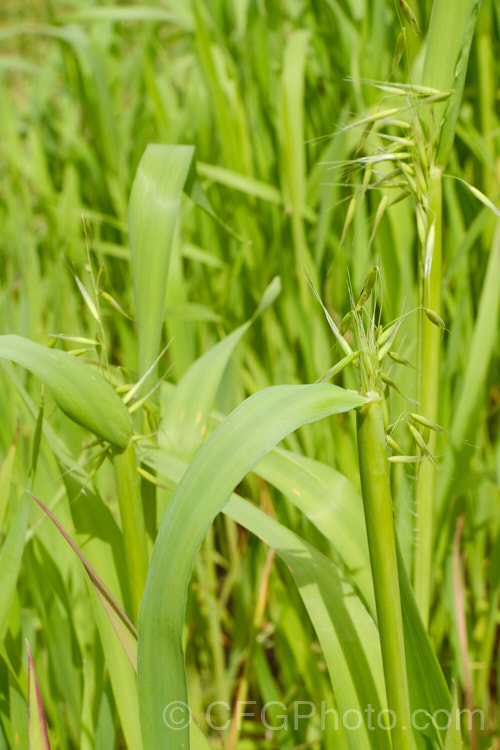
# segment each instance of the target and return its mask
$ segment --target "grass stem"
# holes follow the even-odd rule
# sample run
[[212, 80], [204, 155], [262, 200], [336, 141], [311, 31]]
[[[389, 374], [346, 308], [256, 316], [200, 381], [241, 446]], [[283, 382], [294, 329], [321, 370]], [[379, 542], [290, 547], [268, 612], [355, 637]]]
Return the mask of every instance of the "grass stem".
[[381, 399], [371, 402], [357, 411], [357, 427], [360, 474], [374, 587], [388, 705], [389, 709], [394, 712], [392, 716], [393, 727], [391, 731], [394, 749], [402, 750], [412, 750], [413, 745], [406, 668], [403, 627], [397, 563], [396, 544], [388, 459], [386, 451], [382, 404]]
[[113, 456], [113, 466], [121, 519], [128, 577], [130, 588], [130, 595], [132, 610], [132, 619], [136, 624], [148, 569], [148, 552], [144, 516], [140, 493], [140, 477], [136, 469], [136, 457], [133, 443], [129, 443], [126, 450]]
[[[435, 475], [435, 465], [431, 460], [424, 460], [420, 468], [416, 494], [417, 526], [417, 541], [414, 581], [416, 598], [424, 625], [428, 625], [431, 595], [433, 534], [433, 523]], [[423, 252], [421, 287], [421, 300], [424, 308], [441, 316], [442, 246], [442, 202], [441, 169], [434, 166], [430, 172], [427, 212], [428, 218], [428, 235], [433, 226], [433, 239], [432, 248], [427, 247]], [[420, 414], [434, 422], [438, 422], [438, 398], [439, 382], [441, 331], [422, 311], [420, 323], [420, 361], [419, 392]], [[431, 455], [435, 454], [437, 435], [434, 431], [430, 431], [428, 449]]]

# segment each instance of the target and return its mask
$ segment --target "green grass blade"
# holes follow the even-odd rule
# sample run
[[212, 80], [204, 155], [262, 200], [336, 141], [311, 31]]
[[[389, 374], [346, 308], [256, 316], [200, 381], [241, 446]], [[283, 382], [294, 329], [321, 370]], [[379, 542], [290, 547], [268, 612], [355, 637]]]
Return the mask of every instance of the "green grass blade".
[[30, 749], [35, 750], [50, 750], [50, 745], [47, 731], [47, 727], [44, 710], [39, 687], [34, 664], [28, 641], [26, 639], [26, 644], [28, 655], [28, 711], [29, 731]]
[[351, 578], [373, 616], [375, 612], [373, 587], [368, 552], [368, 547], [362, 503], [359, 493], [354, 486], [344, 475], [325, 464], [289, 451], [277, 449], [264, 456], [255, 468], [255, 472], [282, 492], [331, 542], [340, 555], [344, 564], [350, 573]]
[[[325, 464], [277, 448], [263, 458], [254, 471], [279, 489], [330, 541], [349, 570], [349, 577], [373, 614], [375, 609], [362, 501], [359, 491], [341, 474]], [[440, 709], [448, 709], [452, 701], [432, 645], [421, 620], [413, 591], [398, 548], [398, 568], [411, 708], [414, 711], [423, 709], [431, 714]], [[432, 741], [436, 740], [436, 732], [432, 725], [427, 730], [416, 736], [417, 746], [423, 750], [427, 747], [426, 736]]]
[[125, 613], [83, 553], [46, 505], [33, 495], [31, 495], [62, 535], [82, 563], [94, 587], [116, 633], [132, 665], [136, 670], [136, 646], [137, 632]]
[[461, 750], [463, 744], [460, 723], [460, 712], [458, 704], [458, 699], [456, 687], [454, 689], [454, 697], [450, 715], [450, 725], [446, 734], [444, 746], [444, 750]]
[[433, 3], [427, 41], [427, 45], [422, 82], [426, 85], [445, 91], [453, 91], [448, 101], [435, 105], [434, 120], [439, 126], [444, 118], [439, 136], [438, 155], [438, 163], [443, 165], [447, 163], [451, 150], [466, 77], [470, 50], [482, 0], [458, 0], [451, 8], [447, 0], [438, 0]]
[[94, 617], [99, 633], [118, 713], [123, 731], [127, 747], [142, 750], [142, 744], [139, 718], [137, 684], [136, 674], [126, 653], [117, 637], [112, 624], [103, 606], [97, 591], [91, 582], [87, 579]]
[[281, 96], [282, 136], [285, 187], [287, 199], [290, 203], [292, 216], [292, 228], [295, 256], [295, 269], [300, 286], [302, 305], [307, 302], [307, 284], [304, 273], [304, 267], [312, 268], [304, 230], [303, 217], [305, 202], [306, 168], [303, 102], [307, 53], [310, 40], [310, 30], [302, 29], [293, 32], [287, 42], [284, 53]]
[[[373, 618], [335, 564], [295, 534], [234, 493], [223, 509], [224, 514], [249, 530], [274, 549], [287, 565], [296, 583], [322, 646], [340, 712], [356, 709], [362, 712], [369, 703], [377, 713], [383, 704], [384, 696], [383, 677], [379, 641]], [[179, 482], [186, 468], [185, 464], [168, 456], [164, 451], [155, 450], [147, 452], [145, 459], [158, 473], [174, 482]], [[356, 731], [347, 732], [347, 746], [363, 750], [367, 747], [387, 747], [388, 736], [385, 730], [380, 734], [377, 729], [367, 734], [365, 726]], [[277, 456], [278, 467], [268, 467], [267, 475], [286, 467], [293, 474], [294, 460], [302, 458], [288, 453], [290, 460], [283, 460], [281, 455]], [[293, 482], [294, 489], [305, 486], [312, 472], [309, 466], [298, 484]], [[336, 544], [344, 529], [340, 527], [334, 535]], [[355, 500], [356, 491], [352, 486], [350, 496], [345, 501]], [[268, 455], [259, 462], [258, 471], [267, 463]], [[325, 511], [323, 520], [328, 519], [331, 504]], [[312, 496], [308, 495], [303, 497], [305, 504]], [[310, 584], [313, 580], [318, 582], [318, 586]], [[299, 469], [293, 479], [298, 479]]]
[[24, 367], [39, 377], [49, 389], [59, 408], [71, 419], [122, 451], [127, 445], [132, 433], [132, 426], [130, 416], [125, 406], [110, 384], [90, 367], [67, 352], [48, 348], [29, 340], [16, 335], [0, 336], [0, 356]]
[[17, 430], [0, 467], [0, 528], [3, 528], [4, 519], [6, 514], [9, 498], [11, 486], [18, 439], [18, 432]]
[[207, 428], [207, 420], [224, 372], [234, 349], [251, 324], [250, 320], [238, 328], [193, 363], [183, 376], [169, 400], [164, 411], [158, 438], [161, 445], [178, 456], [187, 459], [191, 458], [201, 443]]
[[252, 318], [234, 331], [194, 362], [180, 380], [164, 409], [158, 438], [161, 445], [181, 458], [190, 459], [203, 440], [206, 431], [209, 413], [213, 406], [222, 377], [236, 346], [257, 317], [264, 312], [274, 301], [280, 290], [280, 280], [276, 278], [265, 290], [260, 304]]
[[179, 14], [150, 6], [135, 7], [132, 5], [126, 5], [118, 7], [110, 5], [99, 7], [90, 7], [66, 13], [60, 17], [60, 20], [67, 21], [83, 21], [98, 22], [109, 21], [122, 23], [135, 22], [172, 23], [179, 24], [185, 22], [186, 18]]
[[0, 548], [0, 568], [2, 572], [0, 578], [0, 638], [3, 638], [6, 629], [15, 592], [23, 555], [29, 512], [29, 498], [25, 492], [21, 499], [18, 509], [11, 526]]
[[325, 384], [313, 386], [280, 386], [264, 390], [249, 398], [226, 419], [198, 452], [177, 489], [165, 515], [155, 545], [139, 617], [139, 672], [141, 723], [145, 748], [151, 750], [166, 744], [173, 749], [185, 747], [187, 731], [170, 731], [162, 721], [162, 712], [168, 703], [175, 700], [185, 700], [186, 692], [183, 657], [181, 645], [188, 584], [195, 556], [215, 516], [224, 505], [233, 489], [243, 477], [278, 441], [303, 424], [362, 405], [365, 401], [362, 396]]
[[166, 289], [172, 243], [182, 195], [193, 158], [194, 148], [190, 146], [175, 146], [149, 145], [140, 162], [132, 188], [129, 207], [129, 228], [132, 270], [138, 332], [139, 360], [139, 376], [143, 375], [156, 359], [159, 349], [162, 327], [164, 318]]
[[[233, 494], [229, 502], [224, 509], [224, 513], [259, 537], [276, 551], [289, 568], [302, 597], [321, 644], [334, 689], [340, 717], [350, 710], [358, 710], [362, 715], [369, 704], [377, 716], [385, 704], [385, 696], [380, 648], [377, 630], [371, 617], [348, 583], [341, 576], [336, 566], [313, 547], [247, 501]], [[390, 748], [389, 733], [372, 723], [374, 730], [368, 730], [363, 721], [359, 729], [346, 731], [347, 743], [350, 749]]]
[[451, 450], [447, 453], [438, 485], [437, 501], [438, 529], [442, 523], [442, 519], [447, 516], [449, 509], [445, 503], [448, 492], [462, 476], [461, 466], [469, 466], [464, 460], [468, 447], [464, 441], [474, 439], [479, 417], [481, 400], [484, 396], [489, 369], [498, 343], [498, 325], [500, 317], [500, 223], [498, 223], [494, 234], [479, 303], [479, 307], [471, 341], [469, 345], [468, 354], [464, 376], [454, 411], [450, 432], [455, 441]]

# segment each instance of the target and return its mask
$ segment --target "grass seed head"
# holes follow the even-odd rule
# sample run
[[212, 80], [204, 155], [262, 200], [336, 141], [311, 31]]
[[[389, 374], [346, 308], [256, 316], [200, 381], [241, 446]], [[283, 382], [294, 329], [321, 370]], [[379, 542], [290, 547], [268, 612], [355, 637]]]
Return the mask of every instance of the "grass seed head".
[[379, 270], [378, 266], [374, 266], [368, 273], [364, 280], [356, 307], [358, 310], [369, 298], [376, 282]]
[[404, 53], [406, 46], [406, 27], [402, 27], [397, 39], [394, 51], [392, 67], [392, 74], [393, 76], [400, 63]]
[[391, 359], [396, 363], [413, 369], [416, 369], [414, 365], [410, 362], [402, 357], [397, 353], [389, 350], [388, 354]]

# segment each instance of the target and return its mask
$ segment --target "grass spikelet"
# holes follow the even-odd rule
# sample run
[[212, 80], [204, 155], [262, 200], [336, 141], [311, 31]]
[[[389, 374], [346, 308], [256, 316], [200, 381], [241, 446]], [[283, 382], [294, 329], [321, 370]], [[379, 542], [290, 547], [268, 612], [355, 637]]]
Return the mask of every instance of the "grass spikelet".
[[397, 39], [394, 51], [391, 73], [393, 76], [400, 63], [404, 53], [406, 46], [406, 27], [402, 27]]
[[423, 308], [425, 314], [429, 321], [439, 328], [443, 331], [447, 331], [448, 330], [442, 318], [434, 311], [428, 308]]
[[408, 423], [408, 427], [411, 434], [416, 444], [421, 450], [425, 457], [429, 459], [435, 465], [435, 460], [428, 448], [427, 444], [423, 437], [417, 429], [412, 425]]
[[403, 14], [409, 23], [413, 31], [416, 36], [420, 36], [421, 34], [419, 23], [417, 18], [415, 14], [407, 1], [408, 0], [398, 0], [399, 7], [400, 7]]
[[350, 201], [348, 207], [340, 240], [340, 246], [342, 246], [353, 218], [356, 206], [356, 198], [357, 197], [353, 196]]
[[414, 365], [409, 361], [400, 356], [397, 352], [392, 351], [388, 351], [388, 356], [396, 363], [401, 365], [412, 369], [416, 369], [415, 365]]
[[368, 273], [363, 283], [358, 300], [356, 306], [356, 310], [359, 310], [369, 298], [371, 294], [377, 279], [379, 270], [378, 266], [374, 266]]
[[388, 376], [384, 373], [383, 372], [381, 376], [384, 383], [398, 393], [398, 394], [403, 395], [400, 389], [394, 381]]
[[356, 351], [340, 360], [339, 362], [327, 371], [324, 375], [319, 378], [316, 382], [323, 382], [333, 377], [339, 373], [347, 366], [354, 361], [360, 356], [360, 352]]
[[409, 413], [410, 418], [416, 422], [424, 427], [437, 432], [445, 434], [448, 432], [445, 429], [431, 420], [427, 418], [422, 415], [415, 413]]
[[389, 196], [386, 194], [384, 194], [378, 206], [371, 234], [368, 245], [368, 249], [370, 249], [373, 243], [379, 224], [382, 219], [389, 202]]
[[397, 455], [395, 456], [390, 456], [388, 459], [389, 462], [394, 463], [419, 463], [426, 459], [422, 456], [415, 456]]
[[404, 455], [404, 451], [403, 450], [393, 438], [388, 434], [386, 434], [386, 441], [388, 446], [396, 453], [400, 455]]

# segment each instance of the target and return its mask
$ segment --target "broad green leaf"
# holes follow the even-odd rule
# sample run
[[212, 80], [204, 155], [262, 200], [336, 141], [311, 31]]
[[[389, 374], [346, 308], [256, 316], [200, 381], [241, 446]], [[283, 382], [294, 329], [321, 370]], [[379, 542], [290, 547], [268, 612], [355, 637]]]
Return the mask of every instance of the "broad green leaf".
[[141, 725], [145, 750], [150, 750], [166, 745], [173, 750], [186, 746], [187, 731], [170, 731], [161, 721], [163, 709], [173, 700], [187, 701], [182, 648], [182, 634], [188, 585], [195, 556], [216, 514], [221, 510], [235, 486], [276, 443], [301, 425], [362, 405], [366, 401], [360, 396], [334, 386], [320, 384], [309, 386], [278, 386], [261, 391], [243, 402], [218, 428], [197, 453], [177, 489], [164, 517], [155, 545], [139, 617], [139, 685]]
[[[397, 550], [398, 560], [398, 569], [405, 642], [405, 650], [411, 709], [414, 711], [424, 709], [430, 713], [443, 709], [448, 710], [451, 703], [451, 698], [440, 666], [431, 642], [423, 624], [399, 546]], [[425, 750], [428, 745], [426, 736], [434, 736], [435, 731], [431, 723], [428, 728], [417, 734], [419, 748]]]
[[103, 379], [95, 370], [67, 352], [48, 348], [25, 338], [15, 335], [0, 336], [0, 356], [24, 367], [34, 373], [47, 386], [60, 409], [71, 419], [119, 449], [124, 449], [129, 442], [132, 432], [131, 418], [124, 404], [108, 382]]
[[190, 726], [190, 746], [191, 750], [212, 750], [212, 746], [208, 741], [203, 734], [201, 730], [194, 721], [191, 721]]
[[[46, 421], [42, 427], [44, 436], [60, 467], [70, 503], [70, 507], [75, 528], [85, 546], [87, 557], [95, 569], [105, 571], [108, 587], [115, 592], [115, 597], [124, 602], [124, 608], [130, 610], [130, 582], [127, 572], [127, 566], [123, 542], [123, 534], [109, 508], [92, 485], [91, 479], [80, 466], [76, 466], [73, 458], [68, 452], [61, 439]], [[34, 420], [37, 420], [37, 408], [14, 371], [9, 371], [9, 375]]]
[[26, 644], [28, 655], [28, 713], [30, 750], [50, 750], [50, 745], [48, 737], [46, 719], [39, 687], [34, 664], [28, 641], [26, 639]]
[[[370, 611], [374, 614], [373, 592], [369, 562], [362, 502], [359, 491], [342, 475], [331, 468], [314, 460], [280, 449], [275, 449], [263, 457], [253, 470], [279, 489], [329, 540], [341, 556], [350, 576], [364, 600], [370, 602]], [[442, 672], [431, 644], [423, 626], [404, 564], [399, 554], [398, 564], [404, 624], [405, 644], [412, 710], [423, 710], [431, 714], [435, 711], [449, 708], [451, 700]], [[186, 466], [161, 450], [145, 450], [142, 459], [160, 474], [177, 483], [183, 475]], [[428, 728], [416, 736], [417, 746], [423, 749], [427, 747], [426, 737], [436, 740], [436, 731], [430, 721]], [[255, 527], [248, 526], [232, 514], [233, 500], [238, 503], [238, 497], [233, 495], [223, 511], [254, 532]], [[257, 531], [272, 546], [271, 537]], [[332, 681], [338, 693], [336, 677], [332, 672]], [[360, 628], [359, 617], [355, 621], [356, 628]], [[292, 565], [294, 576], [297, 565]], [[333, 671], [333, 660], [328, 664]]]
[[[322, 646], [340, 713], [353, 709], [363, 713], [367, 705], [371, 705], [377, 713], [383, 707], [384, 685], [378, 633], [372, 616], [334, 563], [293, 533], [249, 503], [233, 493], [223, 512], [272, 547], [286, 563], [303, 599]], [[152, 450], [145, 454], [145, 459], [160, 474], [175, 482], [179, 482], [187, 466], [160, 450]], [[387, 732], [383, 731], [380, 737], [377, 731], [368, 737], [364, 727], [347, 733], [349, 747], [363, 749], [368, 747], [387, 747]], [[258, 470], [267, 461], [267, 456], [258, 463]], [[293, 465], [290, 461], [289, 468], [293, 474]], [[345, 530], [339, 527], [339, 534]]]
[[152, 144], [147, 147], [138, 167], [132, 188], [129, 206], [129, 232], [139, 351], [139, 375], [143, 375], [154, 362], [158, 354], [165, 309], [165, 297], [172, 243], [182, 195], [193, 158], [194, 146], [172, 146]]

